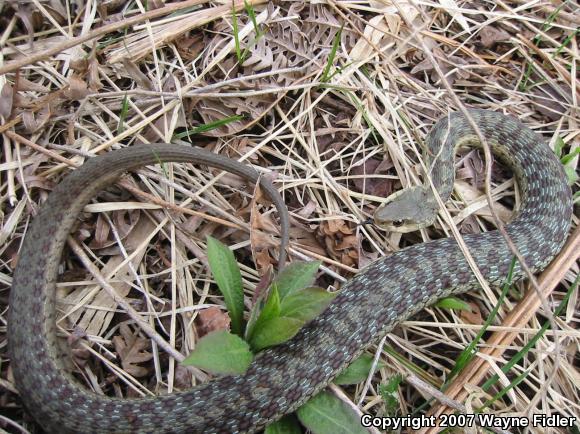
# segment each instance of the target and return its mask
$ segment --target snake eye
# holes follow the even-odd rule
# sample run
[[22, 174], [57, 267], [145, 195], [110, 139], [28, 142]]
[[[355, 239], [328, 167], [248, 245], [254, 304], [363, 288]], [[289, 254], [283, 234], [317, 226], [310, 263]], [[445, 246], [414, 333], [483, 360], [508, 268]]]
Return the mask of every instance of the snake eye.
[[394, 220], [393, 222], [393, 226], [397, 227], [401, 227], [404, 223], [404, 220]]

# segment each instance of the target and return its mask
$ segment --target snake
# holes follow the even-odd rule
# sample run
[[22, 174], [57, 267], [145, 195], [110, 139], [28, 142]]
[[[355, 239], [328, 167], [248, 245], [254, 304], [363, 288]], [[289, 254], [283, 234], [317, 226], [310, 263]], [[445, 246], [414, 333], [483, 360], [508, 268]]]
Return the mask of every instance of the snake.
[[[286, 248], [288, 213], [275, 187], [250, 166], [200, 148], [185, 145], [157, 144], [132, 146], [108, 152], [90, 159], [69, 174], [55, 187], [33, 220], [24, 238], [12, 283], [8, 321], [9, 348], [14, 379], [24, 405], [45, 431], [59, 433], [170, 433], [236, 433], [255, 432], [299, 407], [324, 388], [352, 361], [401, 322], [442, 297], [478, 289], [479, 284], [453, 236], [413, 245], [372, 262], [344, 284], [330, 305], [316, 318], [304, 326], [291, 340], [260, 352], [244, 374], [219, 377], [196, 387], [168, 395], [126, 399], [94, 393], [79, 384], [65, 367], [63, 353], [57, 349], [56, 306], [56, 280], [64, 246], [79, 214], [94, 195], [129, 170], [161, 162], [187, 162], [203, 164], [232, 172], [262, 185], [279, 211], [283, 235], [282, 252]], [[540, 272], [562, 248], [571, 224], [572, 198], [562, 164], [542, 138], [513, 117], [487, 110], [469, 109], [469, 115], [477, 125], [495, 155], [512, 169], [520, 192], [519, 210], [505, 230], [533, 272]], [[454, 157], [457, 146], [481, 144], [468, 119], [460, 112], [452, 112], [435, 123], [425, 140], [424, 153], [433, 186], [444, 201], [451, 195], [454, 181]], [[431, 183], [402, 190], [386, 200], [375, 212], [376, 225], [392, 230], [415, 230], [433, 222], [437, 212]], [[462, 236], [484, 278], [492, 285], [501, 285], [509, 272], [513, 254], [501, 233], [494, 230]], [[521, 266], [518, 262], [513, 269], [513, 281], [525, 277]]]

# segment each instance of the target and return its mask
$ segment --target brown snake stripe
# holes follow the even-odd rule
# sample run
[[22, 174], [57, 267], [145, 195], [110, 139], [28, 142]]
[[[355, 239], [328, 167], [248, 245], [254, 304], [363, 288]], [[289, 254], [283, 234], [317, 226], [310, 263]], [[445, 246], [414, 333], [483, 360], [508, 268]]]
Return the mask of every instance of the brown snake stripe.
[[[9, 340], [14, 377], [24, 403], [42, 427], [51, 432], [183, 432], [230, 433], [255, 431], [295, 409], [327, 384], [371, 343], [390, 331], [395, 325], [443, 296], [479, 288], [477, 283], [454, 239], [448, 238], [413, 246], [376, 261], [346, 283], [340, 293], [324, 313], [305, 327], [291, 341], [262, 352], [244, 375], [223, 377], [185, 392], [151, 398], [121, 399], [101, 396], [84, 389], [65, 371], [56, 349], [55, 304], [55, 281], [64, 244], [79, 212], [96, 192], [112, 182], [125, 170], [162, 161], [191, 161], [229, 170], [256, 181], [256, 172], [251, 168], [196, 148], [162, 144], [149, 146], [137, 146], [109, 153], [92, 159], [71, 174], [53, 191], [30, 227], [22, 247], [10, 297]], [[561, 164], [539, 137], [515, 119], [487, 111], [471, 110], [471, 114], [492, 146], [513, 167], [522, 195], [522, 204], [517, 218], [507, 226], [507, 231], [533, 271], [542, 270], [560, 249], [568, 233], [572, 208], [571, 195]], [[442, 180], [453, 181], [453, 144], [473, 132], [461, 115], [453, 114], [434, 125], [427, 142], [431, 155], [438, 155], [438, 166], [432, 173], [436, 185], [442, 188], [443, 201], [448, 198], [452, 188], [440, 186]], [[482, 274], [492, 284], [498, 284], [507, 276], [511, 254], [498, 231], [464, 236]], [[264, 182], [272, 198], [280, 205], [279, 197], [269, 183]], [[522, 278], [521, 268], [517, 265], [514, 276]], [[287, 229], [284, 210], [281, 225]]]

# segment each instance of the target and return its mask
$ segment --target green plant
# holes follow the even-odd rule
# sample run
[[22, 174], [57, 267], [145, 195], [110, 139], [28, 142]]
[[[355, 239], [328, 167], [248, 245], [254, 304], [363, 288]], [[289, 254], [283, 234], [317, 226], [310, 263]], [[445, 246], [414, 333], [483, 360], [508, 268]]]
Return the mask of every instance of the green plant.
[[[336, 295], [321, 288], [311, 286], [321, 262], [294, 262], [285, 267], [273, 280], [268, 291], [259, 298], [251, 310], [247, 324], [243, 317], [243, 284], [240, 270], [231, 250], [215, 238], [207, 237], [207, 249], [209, 266], [230, 316], [232, 332], [222, 330], [211, 332], [199, 340], [195, 349], [182, 363], [198, 367], [214, 374], [234, 375], [245, 372], [253, 360], [255, 353], [267, 347], [279, 344], [288, 340], [296, 334], [302, 326], [316, 317], [325, 309]], [[298, 418], [304, 425], [317, 434], [336, 433], [337, 423], [345, 424], [343, 432], [365, 432], [361, 426], [357, 415], [333, 395], [324, 392], [314, 397], [297, 412]], [[362, 381], [368, 376], [373, 363], [372, 356], [365, 354], [350, 365], [337, 379], [338, 384], [352, 384]], [[300, 433], [301, 429], [295, 417], [285, 417], [267, 428], [265, 433]]]

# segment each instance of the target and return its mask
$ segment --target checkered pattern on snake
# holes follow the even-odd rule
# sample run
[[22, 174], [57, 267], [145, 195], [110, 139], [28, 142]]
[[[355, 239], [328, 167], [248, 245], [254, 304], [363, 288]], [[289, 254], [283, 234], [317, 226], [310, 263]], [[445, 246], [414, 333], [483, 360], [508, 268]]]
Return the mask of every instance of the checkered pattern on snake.
[[[448, 238], [409, 247], [374, 262], [346, 283], [334, 301], [321, 316], [306, 326], [291, 341], [260, 353], [245, 374], [220, 378], [185, 392], [139, 399], [121, 399], [102, 396], [84, 389], [65, 371], [56, 346], [55, 307], [55, 285], [58, 267], [65, 241], [77, 215], [96, 192], [112, 182], [125, 170], [162, 161], [192, 161], [230, 170], [256, 181], [258, 175], [250, 168], [195, 148], [162, 144], [127, 148], [92, 159], [68, 176], [51, 194], [29, 229], [22, 247], [10, 297], [9, 340], [14, 377], [24, 403], [42, 427], [50, 432], [141, 432], [228, 433], [253, 432], [297, 408], [326, 385], [370, 344], [386, 334], [398, 323], [441, 297], [478, 288], [477, 283], [454, 239]], [[533, 271], [542, 270], [560, 249], [568, 233], [572, 209], [571, 195], [561, 164], [541, 138], [513, 118], [482, 110], [470, 110], [471, 114], [492, 147], [513, 167], [522, 195], [521, 209], [516, 219], [507, 226], [507, 231]], [[431, 175], [445, 200], [450, 195], [453, 178], [453, 143], [473, 133], [463, 116], [455, 113], [437, 122], [427, 140], [431, 155], [440, 155]], [[464, 236], [466, 243], [486, 279], [492, 284], [500, 284], [507, 274], [512, 255], [498, 231]], [[520, 267], [515, 266], [516, 279], [523, 277]]]

